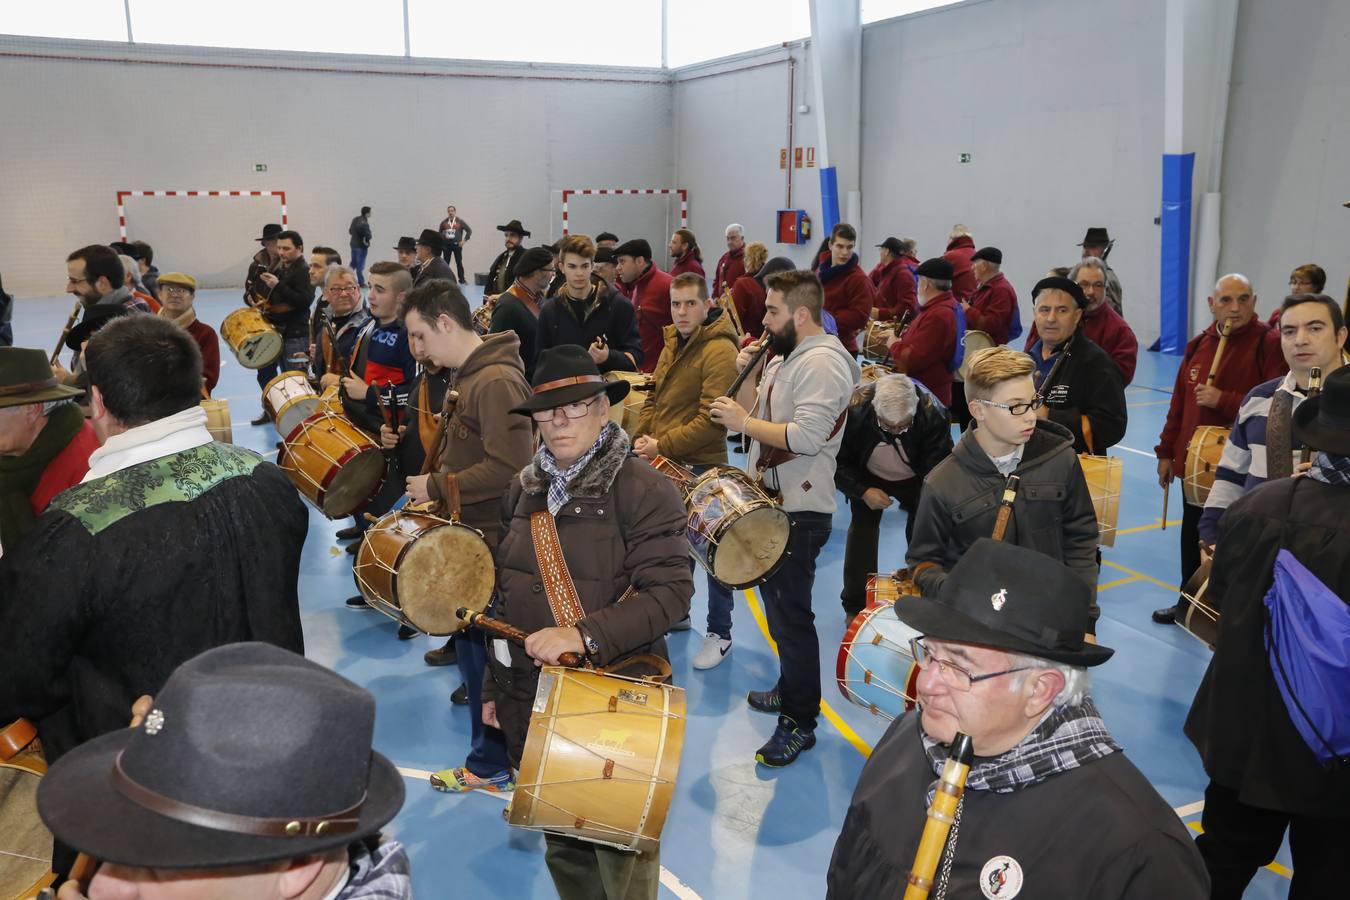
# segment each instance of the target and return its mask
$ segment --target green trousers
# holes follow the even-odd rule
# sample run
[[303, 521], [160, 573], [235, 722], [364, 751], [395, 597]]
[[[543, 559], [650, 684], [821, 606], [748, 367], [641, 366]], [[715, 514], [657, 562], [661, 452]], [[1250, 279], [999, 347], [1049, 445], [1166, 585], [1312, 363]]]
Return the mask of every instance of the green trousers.
[[546, 833], [545, 859], [560, 900], [656, 900], [660, 875], [659, 853], [634, 853]]

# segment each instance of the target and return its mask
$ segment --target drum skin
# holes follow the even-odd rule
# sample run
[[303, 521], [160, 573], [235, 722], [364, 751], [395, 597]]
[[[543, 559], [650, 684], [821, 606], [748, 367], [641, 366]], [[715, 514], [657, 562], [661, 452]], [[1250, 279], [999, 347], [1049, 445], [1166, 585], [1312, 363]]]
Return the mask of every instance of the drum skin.
[[922, 636], [895, 616], [894, 604], [882, 603], [859, 612], [851, 622], [841, 643], [837, 658], [836, 677], [842, 695], [851, 702], [884, 719], [892, 720], [915, 707], [915, 687], [919, 673], [909, 648], [909, 639]]
[[37, 790], [41, 776], [46, 773], [47, 765], [39, 750], [31, 748], [0, 764], [0, 898], [30, 898], [56, 878], [51, 872], [52, 836], [39, 816], [37, 806]]
[[621, 427], [632, 437], [636, 437], [635, 431], [640, 417], [642, 408], [648, 395], [647, 390], [639, 390], [639, 386], [648, 386], [652, 376], [639, 372], [610, 371], [604, 375], [606, 382], [628, 381], [631, 389], [620, 404], [610, 404], [610, 420]]
[[1086, 480], [1099, 527], [1099, 543], [1103, 546], [1114, 547], [1116, 537], [1121, 487], [1122, 463], [1117, 457], [1079, 454], [1080, 464]]
[[385, 456], [374, 441], [347, 420], [330, 414], [319, 414], [303, 421], [285, 440], [277, 462], [307, 500], [330, 519], [339, 519], [353, 514], [376, 494], [385, 476]]
[[223, 443], [232, 443], [232, 424], [228, 401], [223, 399], [208, 399], [201, 401], [201, 406], [207, 415], [207, 428], [214, 440]]
[[688, 518], [686, 536], [695, 557], [718, 582], [732, 589], [745, 589], [761, 583], [773, 575], [784, 559], [792, 523], [787, 514], [740, 470], [717, 467], [707, 471], [690, 490], [687, 497]]
[[320, 397], [311, 385], [304, 372], [289, 370], [277, 375], [264, 386], [262, 394], [263, 407], [272, 419], [279, 434], [284, 437], [290, 434], [301, 422], [320, 411]]
[[243, 307], [232, 312], [221, 322], [220, 335], [243, 367], [256, 370], [269, 365], [281, 356], [284, 348], [284, 341], [280, 333], [268, 323], [257, 309], [250, 307]]
[[963, 362], [955, 374], [954, 380], [964, 382], [968, 375], [972, 356], [980, 350], [996, 346], [992, 338], [988, 333], [975, 329], [968, 329], [965, 334]]

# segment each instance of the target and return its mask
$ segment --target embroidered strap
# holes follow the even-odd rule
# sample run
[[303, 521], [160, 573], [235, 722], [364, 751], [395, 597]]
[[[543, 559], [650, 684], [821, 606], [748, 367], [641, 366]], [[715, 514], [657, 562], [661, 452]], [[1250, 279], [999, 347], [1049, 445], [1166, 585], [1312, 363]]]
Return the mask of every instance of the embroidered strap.
[[585, 616], [580, 600], [566, 564], [553, 515], [545, 509], [532, 513], [530, 519], [531, 533], [539, 572], [552, 614], [559, 627], [572, 627]]
[[1268, 411], [1266, 445], [1267, 480], [1275, 480], [1291, 476], [1293, 471], [1293, 443], [1291, 425], [1293, 406], [1293, 396], [1288, 392], [1277, 388]]

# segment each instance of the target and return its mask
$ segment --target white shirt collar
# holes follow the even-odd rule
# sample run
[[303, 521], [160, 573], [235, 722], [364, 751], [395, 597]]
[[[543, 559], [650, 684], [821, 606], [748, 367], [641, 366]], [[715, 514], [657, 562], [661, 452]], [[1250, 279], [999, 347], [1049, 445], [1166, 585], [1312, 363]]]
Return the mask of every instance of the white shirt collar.
[[89, 457], [89, 469], [81, 483], [86, 483], [107, 476], [131, 466], [211, 443], [213, 439], [206, 427], [207, 416], [199, 404], [174, 414], [133, 428], [111, 437]]

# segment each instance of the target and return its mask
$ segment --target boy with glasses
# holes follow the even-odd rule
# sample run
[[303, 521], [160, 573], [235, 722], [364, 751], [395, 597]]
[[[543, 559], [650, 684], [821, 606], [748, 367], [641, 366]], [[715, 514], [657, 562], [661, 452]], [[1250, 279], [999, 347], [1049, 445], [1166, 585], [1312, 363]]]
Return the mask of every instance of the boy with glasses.
[[992, 535], [998, 507], [1009, 475], [1018, 475], [1019, 484], [1004, 541], [1037, 551], [1070, 567], [1090, 588], [1090, 611], [1095, 622], [1098, 528], [1090, 495], [1068, 429], [1038, 414], [1043, 404], [1033, 385], [1034, 362], [1025, 354], [1006, 348], [991, 348], [975, 353], [966, 383], [972, 425], [962, 436], [951, 455], [936, 466], [926, 478], [906, 561], [924, 597], [936, 596], [954, 563], [978, 540]]

